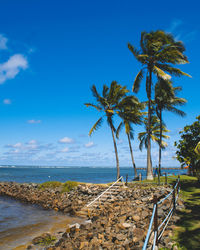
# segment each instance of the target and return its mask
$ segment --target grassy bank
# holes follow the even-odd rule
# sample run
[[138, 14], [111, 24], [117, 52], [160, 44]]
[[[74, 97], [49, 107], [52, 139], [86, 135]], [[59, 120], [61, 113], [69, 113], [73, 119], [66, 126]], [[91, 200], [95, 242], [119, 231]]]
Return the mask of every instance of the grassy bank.
[[180, 217], [180, 219], [177, 224], [177, 228], [176, 228], [174, 237], [173, 238], [177, 243], [178, 249], [185, 250], [191, 249], [193, 250], [200, 249], [200, 183], [197, 182], [197, 178], [193, 177], [185, 176], [181, 178], [181, 197], [184, 201], [185, 207], [186, 208], [182, 210], [177, 212]]
[[[176, 245], [179, 250], [193, 250], [200, 249], [200, 184], [196, 177], [192, 177], [184, 175], [180, 176], [181, 187], [181, 191], [180, 196], [183, 201], [184, 201], [185, 209], [179, 210], [177, 211], [177, 215], [181, 218], [176, 225], [173, 237], [173, 241], [175, 241]], [[146, 180], [135, 182], [134, 183], [129, 185], [141, 184], [141, 188], [151, 186], [158, 183], [158, 179], [156, 176], [153, 181]], [[168, 184], [173, 184], [179, 176], [173, 176], [167, 180]], [[161, 185], [165, 183], [165, 177], [161, 177], [160, 180]], [[167, 248], [164, 249], [167, 250]]]

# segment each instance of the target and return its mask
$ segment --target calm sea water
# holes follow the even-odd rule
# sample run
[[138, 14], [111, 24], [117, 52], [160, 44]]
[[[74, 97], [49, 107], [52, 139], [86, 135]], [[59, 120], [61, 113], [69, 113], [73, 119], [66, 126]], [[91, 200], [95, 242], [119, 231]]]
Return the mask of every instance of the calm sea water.
[[[95, 183], [107, 183], [116, 180], [116, 168], [102, 167], [95, 168], [89, 167], [30, 167], [17, 167], [13, 166], [11, 167], [0, 167], [0, 181], [12, 181], [22, 183], [31, 183], [29, 182], [37, 183], [41, 183], [47, 181], [56, 181], [65, 182], [69, 180], [82, 182]], [[120, 174], [125, 177], [128, 174], [130, 181], [134, 177], [134, 173], [132, 167], [126, 168], [125, 167], [120, 169]], [[171, 175], [184, 174], [187, 170], [178, 168], [176, 169], [167, 169], [163, 170], [163, 173], [166, 172]], [[144, 179], [146, 175], [146, 170], [138, 170], [138, 174], [141, 173]]]
[[26, 244], [32, 240], [35, 237], [40, 235], [44, 232], [63, 231], [67, 224], [72, 224], [81, 220], [63, 214], [58, 212], [45, 210], [37, 206], [33, 205], [26, 204], [7, 197], [0, 197], [0, 249], [5, 250], [9, 250], [13, 249], [18, 246]]
[[[56, 221], [63, 220], [62, 215], [56, 214], [52, 211], [46, 211], [36, 206], [24, 204], [11, 199], [0, 196], [0, 249], [4, 249], [8, 250], [23, 243], [32, 238], [34, 234], [40, 232], [37, 230], [45, 229], [47, 232], [51, 223]], [[52, 181], [56, 181], [65, 182], [69, 180], [92, 183], [106, 183], [116, 181], [116, 169], [114, 168], [71, 167], [22, 167], [10, 166], [6, 167], [0, 166], [0, 181], [12, 181], [22, 183], [40, 183], [51, 180]], [[133, 170], [130, 166], [129, 168], [121, 168], [120, 171], [121, 175], [125, 177], [128, 174], [130, 180], [134, 177]], [[167, 169], [162, 172], [166, 172], [170, 175], [184, 174], [187, 170], [175, 169]], [[141, 173], [144, 179], [146, 174], [146, 170], [138, 170], [138, 174]]]

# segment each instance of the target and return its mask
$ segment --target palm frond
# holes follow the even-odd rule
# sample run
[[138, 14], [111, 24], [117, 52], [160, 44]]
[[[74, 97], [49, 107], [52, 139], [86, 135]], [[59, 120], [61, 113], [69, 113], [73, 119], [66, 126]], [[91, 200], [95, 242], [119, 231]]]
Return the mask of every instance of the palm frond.
[[113, 129], [114, 132], [116, 132], [116, 129], [115, 129], [112, 117], [112, 115], [108, 115], [110, 116], [107, 116], [107, 122], [110, 128]]
[[91, 136], [93, 132], [97, 130], [101, 125], [103, 121], [103, 118], [102, 117], [99, 119], [98, 120], [93, 126], [90, 130], [89, 132], [89, 136]]
[[116, 131], [116, 138], [119, 139], [119, 135], [124, 124], [125, 123], [121, 122], [118, 127]]
[[107, 85], [103, 85], [103, 97], [106, 98], [108, 93], [109, 89]]
[[171, 106], [167, 108], [167, 110], [172, 112], [182, 117], [186, 116], [186, 113], [185, 112], [178, 109], [174, 107]]
[[139, 91], [140, 85], [142, 80], [144, 76], [143, 75], [143, 70], [142, 68], [136, 76], [133, 84], [133, 86], [132, 91], [136, 93]]
[[133, 54], [136, 58], [137, 60], [137, 58], [140, 53], [134, 46], [129, 43], [128, 42], [128, 47], [129, 49]]
[[103, 110], [102, 109], [99, 105], [97, 105], [90, 103], [85, 103], [84, 105], [87, 107], [92, 107], [98, 110], [99, 111]]
[[145, 37], [147, 33], [147, 32], [144, 31], [142, 32], [141, 33], [140, 46], [144, 54], [147, 54], [147, 50], [145, 42], [146, 41]]
[[175, 68], [167, 64], [163, 64], [158, 63], [154, 64], [159, 68], [165, 71], [166, 71], [172, 75], [177, 76], [179, 77], [184, 75], [189, 77], [193, 77], [192, 76], [184, 72], [177, 68]]
[[145, 146], [146, 149], [147, 147], [147, 136], [146, 132], [142, 132], [138, 134], [138, 138], [140, 142], [139, 144], [139, 148], [141, 152], [144, 146]]
[[170, 80], [171, 78], [171, 76], [167, 74], [162, 70], [156, 66], [153, 67], [153, 72], [159, 77], [165, 80]]
[[131, 140], [135, 139], [134, 138], [134, 131], [131, 125], [130, 124], [129, 135]]
[[95, 85], [92, 85], [91, 90], [94, 97], [98, 100], [100, 95], [99, 94], [97, 90]]

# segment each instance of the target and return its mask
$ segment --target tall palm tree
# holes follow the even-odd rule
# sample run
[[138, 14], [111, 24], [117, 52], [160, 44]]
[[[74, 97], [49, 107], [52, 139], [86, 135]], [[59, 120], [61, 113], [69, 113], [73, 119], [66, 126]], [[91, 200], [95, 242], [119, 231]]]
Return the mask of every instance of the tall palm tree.
[[123, 120], [118, 127], [116, 133], [116, 137], [119, 138], [119, 134], [123, 125], [125, 128], [125, 132], [127, 136], [128, 140], [131, 157], [133, 166], [134, 172], [135, 177], [137, 177], [137, 171], [132, 149], [131, 140], [135, 139], [134, 138], [134, 135], [132, 125], [133, 124], [139, 125], [142, 124], [143, 118], [143, 114], [145, 114], [141, 111], [143, 110], [145, 106], [144, 104], [139, 102], [139, 101], [136, 97], [132, 97], [135, 98], [136, 102], [130, 105], [128, 105], [124, 106], [120, 112], [118, 112], [119, 117]]
[[99, 94], [94, 84], [91, 89], [92, 93], [96, 100], [96, 104], [86, 103], [84, 104], [88, 107], [90, 106], [103, 113], [103, 116], [98, 119], [97, 121], [90, 130], [89, 134], [91, 137], [92, 133], [100, 127], [103, 121], [104, 117], [106, 117], [107, 123], [111, 130], [114, 147], [116, 160], [117, 174], [117, 180], [120, 176], [119, 161], [117, 148], [115, 136], [116, 129], [115, 129], [113, 121], [113, 116], [117, 113], [115, 112], [120, 112], [120, 111], [124, 105], [128, 105], [130, 103], [134, 102], [134, 100], [131, 96], [127, 96], [128, 90], [124, 87], [123, 87], [115, 81], [113, 81], [110, 86], [110, 89], [108, 86], [104, 85], [103, 87], [102, 96]]
[[[153, 115], [152, 117], [151, 115], [151, 131], [150, 136], [152, 141], [156, 142], [158, 145], [162, 145], [161, 146], [162, 151], [164, 149], [167, 147], [167, 144], [163, 139], [167, 139], [170, 137], [164, 134], [165, 133], [169, 132], [166, 127], [164, 123], [162, 125], [162, 139], [161, 144], [160, 143], [160, 122], [157, 116]], [[148, 148], [148, 120], [149, 119], [145, 118], [144, 123], [145, 127], [145, 131], [138, 134], [138, 138], [140, 142], [139, 144], [139, 148], [142, 152], [142, 150], [144, 146], [147, 150]], [[152, 160], [150, 155], [150, 160], [152, 165]]]
[[179, 109], [176, 108], [176, 106], [181, 106], [185, 104], [187, 102], [186, 99], [177, 97], [176, 94], [183, 89], [180, 87], [173, 87], [172, 82], [168, 80], [165, 80], [159, 77], [158, 81], [155, 86], [155, 97], [156, 113], [160, 121], [160, 125], [159, 154], [159, 168], [158, 175], [160, 178], [161, 172], [161, 149], [162, 131], [162, 127], [163, 121], [162, 114], [164, 110], [172, 112], [180, 116], [185, 116], [185, 113]]
[[[185, 75], [190, 76], [177, 68], [174, 68], [173, 65], [180, 64], [188, 63], [187, 57], [183, 54], [185, 50], [183, 43], [179, 41], [175, 41], [174, 37], [170, 34], [160, 30], [157, 31], [153, 31], [149, 33], [145, 32], [141, 32], [140, 49], [141, 50], [137, 50], [132, 44], [128, 43], [128, 47], [138, 61], [142, 64], [142, 68], [137, 75], [134, 81], [133, 87], [133, 91], [137, 93], [140, 87], [140, 83], [144, 77], [144, 74], [146, 74], [146, 89], [148, 101], [148, 125], [147, 130], [148, 134], [147, 139], [148, 143], [147, 154], [147, 179], [152, 180], [153, 176], [151, 161], [151, 143], [150, 128], [152, 105], [151, 97], [152, 95], [152, 75], [153, 73], [157, 76], [166, 80], [172, 78], [169, 74], [173, 75], [178, 76]], [[167, 72], [170, 74], [165, 73]]]

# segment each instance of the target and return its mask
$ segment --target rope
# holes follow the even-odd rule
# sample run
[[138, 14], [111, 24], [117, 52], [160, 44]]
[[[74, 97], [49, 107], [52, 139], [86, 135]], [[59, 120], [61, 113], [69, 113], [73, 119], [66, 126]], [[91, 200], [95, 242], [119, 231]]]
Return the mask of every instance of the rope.
[[[170, 193], [158, 202], [156, 203], [158, 204], [154, 204], [152, 215], [149, 226], [147, 234], [142, 250], [146, 250], [149, 239], [150, 238], [151, 230], [154, 218], [156, 209], [156, 206], [160, 204], [165, 200], [169, 198], [177, 188], [177, 187], [179, 183], [180, 179], [178, 179], [175, 185]], [[157, 240], [160, 240], [161, 236], [162, 238], [163, 233], [169, 222], [173, 213], [174, 207], [172, 207], [167, 215], [163, 221], [158, 227], [154, 234], [154, 240], [152, 248], [153, 250], [155, 249]], [[180, 186], [177, 191], [177, 195], [175, 199], [175, 205], [176, 205], [178, 198], [180, 190]], [[163, 228], [160, 234], [159, 233], [159, 237], [157, 239], [158, 232], [162, 227], [163, 227]], [[172, 204], [172, 202], [171, 201], [170, 208]], [[163, 226], [164, 224], [165, 223], [166, 223], [164, 227]]]
[[156, 245], [157, 233], [157, 231], [155, 231], [154, 238], [153, 246], [152, 250], [154, 250]]
[[147, 246], [149, 239], [150, 235], [153, 222], [155, 214], [156, 209], [156, 205], [154, 205], [152, 215], [149, 226], [146, 238], [143, 246], [142, 250], [145, 250]]

